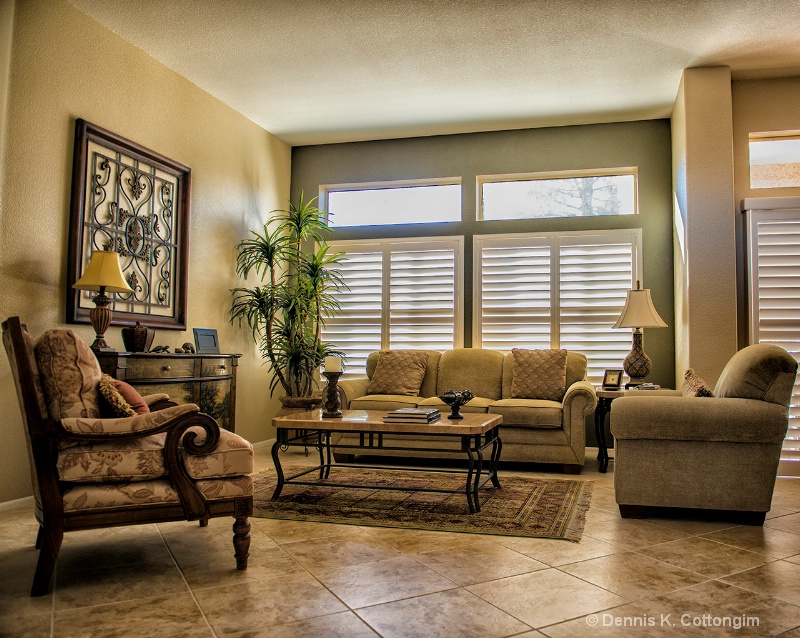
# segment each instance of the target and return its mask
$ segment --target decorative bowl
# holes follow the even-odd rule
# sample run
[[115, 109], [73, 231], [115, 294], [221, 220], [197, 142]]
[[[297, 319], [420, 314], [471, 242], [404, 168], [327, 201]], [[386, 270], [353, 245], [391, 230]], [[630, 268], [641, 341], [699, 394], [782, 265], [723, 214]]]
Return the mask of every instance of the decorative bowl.
[[459, 413], [460, 408], [474, 398], [474, 394], [468, 389], [461, 391], [455, 391], [447, 389], [444, 394], [439, 396], [439, 399], [451, 407], [451, 412], [447, 418], [452, 419], [463, 419], [463, 415]]

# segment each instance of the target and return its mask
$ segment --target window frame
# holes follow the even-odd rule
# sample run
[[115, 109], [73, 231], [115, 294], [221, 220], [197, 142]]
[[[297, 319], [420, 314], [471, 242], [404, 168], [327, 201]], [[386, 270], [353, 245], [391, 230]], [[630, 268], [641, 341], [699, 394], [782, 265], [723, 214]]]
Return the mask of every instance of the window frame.
[[[508, 218], [497, 220], [484, 220], [483, 203], [483, 184], [489, 183], [528, 181], [539, 181], [588, 177], [608, 177], [630, 175], [634, 177], [634, 210], [633, 215], [639, 215], [639, 185], [638, 166], [628, 166], [620, 167], [589, 169], [578, 169], [485, 175], [476, 175], [476, 220], [480, 223], [492, 222], [525, 221], [548, 219], [560, 219], [587, 218], [583, 216], [553, 217], [542, 217]], [[605, 215], [601, 217], [618, 217], [615, 215]], [[629, 215], [618, 215], [623, 218]]]

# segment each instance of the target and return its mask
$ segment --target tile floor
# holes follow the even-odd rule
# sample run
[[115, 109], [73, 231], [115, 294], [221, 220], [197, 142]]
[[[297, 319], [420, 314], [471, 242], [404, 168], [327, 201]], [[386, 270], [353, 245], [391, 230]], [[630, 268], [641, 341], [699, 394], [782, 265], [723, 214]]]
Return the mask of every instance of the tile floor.
[[[582, 542], [575, 544], [563, 541], [292, 522], [253, 518], [250, 568], [242, 573], [234, 570], [229, 519], [214, 519], [206, 529], [189, 522], [67, 533], [59, 558], [53, 594], [35, 599], [28, 596], [36, 558], [36, 525], [29, 505], [0, 509], [0, 637], [241, 637], [457, 637], [710, 636], [780, 636], [800, 638], [800, 479], [778, 479], [771, 511], [763, 528], [739, 526], [718, 518], [666, 517], [624, 521], [618, 516], [613, 491], [613, 461], [608, 474], [600, 474], [589, 457], [581, 478], [595, 481], [594, 494]], [[271, 466], [268, 447], [258, 447], [257, 469]]]

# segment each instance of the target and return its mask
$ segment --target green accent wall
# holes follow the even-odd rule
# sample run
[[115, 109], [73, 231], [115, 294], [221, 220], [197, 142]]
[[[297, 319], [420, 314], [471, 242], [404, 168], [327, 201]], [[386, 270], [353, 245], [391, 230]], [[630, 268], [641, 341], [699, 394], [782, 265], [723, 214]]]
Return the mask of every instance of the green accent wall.
[[[462, 177], [462, 220], [458, 223], [423, 224], [397, 224], [337, 230], [335, 236], [338, 240], [395, 237], [459, 235], [465, 236], [465, 347], [472, 344], [472, 237], [477, 234], [643, 228], [643, 286], [651, 289], [652, 299], [661, 317], [673, 328], [673, 262], [671, 133], [669, 119], [632, 122], [505, 131], [294, 147], [292, 153], [291, 195], [294, 202], [302, 189], [307, 196], [318, 195], [320, 184], [327, 184], [444, 177]], [[476, 175], [621, 167], [636, 166], [639, 171], [639, 215], [482, 222], [476, 220]], [[672, 329], [647, 329], [645, 333], [645, 349], [654, 362], [649, 380], [665, 387], [675, 387], [674, 334]], [[594, 432], [587, 430], [587, 445], [594, 445]]]

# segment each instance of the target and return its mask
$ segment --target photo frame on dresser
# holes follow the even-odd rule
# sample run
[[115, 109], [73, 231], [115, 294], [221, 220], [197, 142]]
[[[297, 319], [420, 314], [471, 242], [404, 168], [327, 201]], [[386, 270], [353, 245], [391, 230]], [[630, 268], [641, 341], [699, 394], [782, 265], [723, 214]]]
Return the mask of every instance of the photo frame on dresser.
[[113, 325], [133, 325], [138, 321], [151, 327], [169, 329], [186, 329], [191, 168], [82, 119], [76, 119], [75, 126], [67, 276], [66, 317], [68, 323], [89, 323], [95, 292], [74, 290], [72, 286], [84, 272], [94, 251], [118, 252], [123, 277], [134, 292], [125, 294], [110, 294]]
[[215, 329], [194, 328], [193, 331], [196, 350], [196, 354], [219, 354], [220, 352], [217, 330]]

